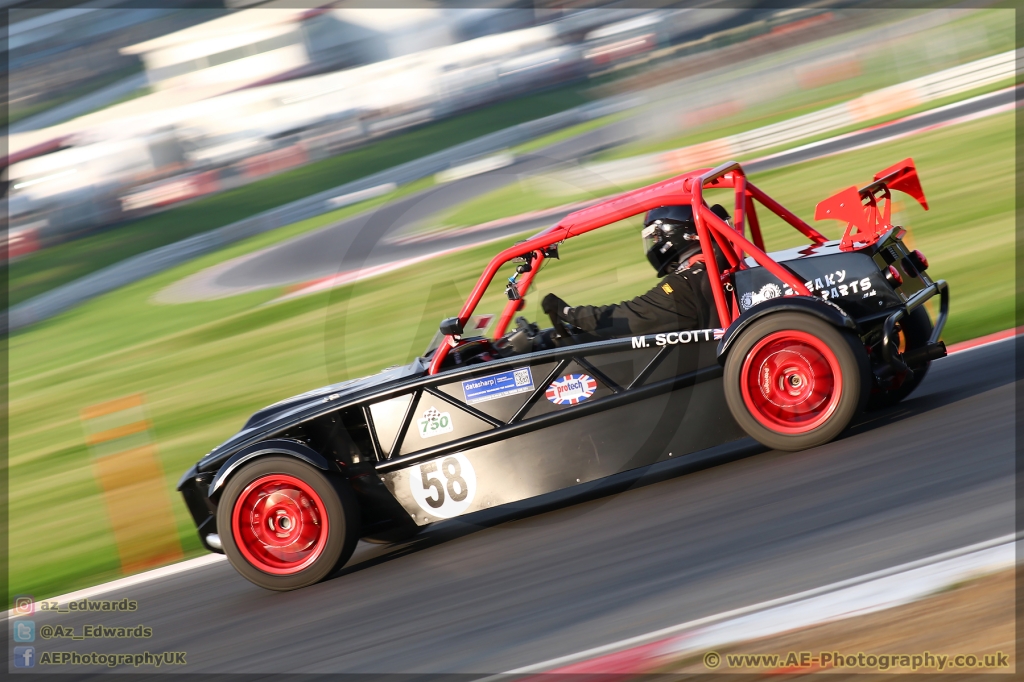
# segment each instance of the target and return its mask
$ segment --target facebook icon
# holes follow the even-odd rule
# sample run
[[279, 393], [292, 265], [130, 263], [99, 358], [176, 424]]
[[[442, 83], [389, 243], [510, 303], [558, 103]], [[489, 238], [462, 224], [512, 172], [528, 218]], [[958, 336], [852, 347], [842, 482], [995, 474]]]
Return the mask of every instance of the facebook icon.
[[35, 661], [35, 649], [31, 646], [18, 646], [14, 648], [14, 667], [19, 668], [30, 668], [34, 667]]

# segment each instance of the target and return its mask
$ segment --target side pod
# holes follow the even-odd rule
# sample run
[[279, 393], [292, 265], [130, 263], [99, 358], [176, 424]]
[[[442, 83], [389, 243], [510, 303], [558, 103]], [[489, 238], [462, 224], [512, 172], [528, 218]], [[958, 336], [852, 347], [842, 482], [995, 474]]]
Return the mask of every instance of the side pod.
[[842, 308], [832, 303], [813, 296], [788, 296], [769, 300], [755, 306], [742, 313], [726, 330], [718, 346], [717, 359], [724, 366], [728, 352], [733, 342], [747, 326], [765, 315], [777, 312], [800, 312], [816, 316], [837, 327], [856, 330], [856, 322]]
[[338, 467], [304, 443], [289, 439], [273, 439], [257, 443], [244, 448], [230, 457], [220, 468], [210, 484], [208, 496], [212, 500], [216, 500], [222, 488], [233, 473], [244, 464], [258, 457], [270, 455], [284, 455], [294, 457], [322, 470], [339, 471]]

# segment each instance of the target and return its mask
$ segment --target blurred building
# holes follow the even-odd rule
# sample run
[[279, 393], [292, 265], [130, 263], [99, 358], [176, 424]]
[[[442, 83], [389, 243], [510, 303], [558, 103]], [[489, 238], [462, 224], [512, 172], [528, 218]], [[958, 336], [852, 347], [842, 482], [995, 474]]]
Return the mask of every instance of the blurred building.
[[218, 86], [226, 90], [379, 62], [452, 44], [461, 40], [520, 27], [526, 17], [521, 12], [480, 9], [452, 10], [433, 8], [397, 9], [295, 9], [258, 8], [238, 12], [192, 27], [124, 48], [121, 53], [141, 56], [150, 83], [157, 89]]
[[387, 134], [493, 102], [565, 84], [671, 42], [681, 28], [694, 22], [682, 12], [615, 10], [570, 13], [540, 25], [531, 25], [538, 15], [529, 9], [325, 9], [307, 10], [255, 8], [236, 12], [122, 48], [124, 54], [141, 59], [154, 92], [52, 127], [11, 135], [7, 178], [10, 182], [9, 213], [13, 229], [23, 231], [27, 241], [43, 246], [104, 225], [142, 215], [175, 203], [224, 190], [328, 156]]
[[88, 87], [92, 83], [103, 83], [137, 69], [139, 65], [137, 57], [119, 52], [123, 46], [210, 19], [218, 14], [216, 10], [190, 8], [185, 10], [179, 2], [175, 8], [111, 9], [104, 7], [79, 7], [43, 10], [15, 8], [8, 10], [7, 51], [3, 66], [7, 74], [9, 115], [14, 116]]

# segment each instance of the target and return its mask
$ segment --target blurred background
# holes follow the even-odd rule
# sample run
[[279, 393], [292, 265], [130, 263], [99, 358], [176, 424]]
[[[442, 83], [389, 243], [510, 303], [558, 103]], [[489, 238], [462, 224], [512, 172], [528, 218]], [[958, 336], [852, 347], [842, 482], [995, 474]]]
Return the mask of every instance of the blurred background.
[[[748, 163], [753, 180], [808, 221], [817, 202], [907, 157], [914, 157], [932, 209], [896, 206], [914, 241], [955, 292], [946, 343], [1013, 327], [1014, 95], [1014, 20], [1010, 3], [942, 3], [927, 9], [883, 9], [866, 2], [825, 0], [783, 10], [772, 2], [682, 4], [636, 9], [623, 2], [577, 9], [508, 1], [470, 9], [425, 3], [413, 9], [369, 9], [336, 2], [305, 10], [254, 2], [139, 10], [111, 0], [50, 9], [8, 8], [5, 192], [8, 294], [11, 592], [53, 596], [147, 566], [138, 556], [128, 563], [117, 539], [126, 532], [159, 537], [150, 565], [203, 552], [174, 484], [189, 465], [238, 429], [252, 411], [293, 394], [411, 360], [425, 349], [441, 318], [456, 313], [487, 259], [503, 247], [588, 202], [674, 174], [735, 159]], [[610, 303], [638, 294], [652, 284], [634, 221], [575, 240], [534, 282], [541, 294], [553, 288], [570, 303]], [[131, 532], [117, 526], [91, 420], [126, 395], [155, 460], [154, 513], [140, 513]], [[769, 247], [797, 244], [796, 232], [768, 224]], [[480, 312], [497, 312], [501, 291], [490, 292]], [[536, 294], [527, 301], [526, 316], [542, 319]], [[981, 166], [985, 182], [963, 184]], [[842, 225], [824, 225], [837, 238]]]

